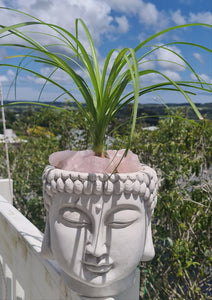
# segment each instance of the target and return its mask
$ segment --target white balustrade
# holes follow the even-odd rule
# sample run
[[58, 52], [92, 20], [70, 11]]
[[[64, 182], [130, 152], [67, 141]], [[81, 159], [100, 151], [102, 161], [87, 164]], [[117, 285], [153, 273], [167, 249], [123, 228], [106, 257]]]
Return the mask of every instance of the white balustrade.
[[61, 300], [65, 299], [74, 300], [79, 300], [80, 298], [64, 284], [61, 278], [59, 270], [53, 262], [45, 260], [40, 254], [41, 245], [43, 238], [43, 234], [13, 206], [4, 198], [0, 194], [0, 279], [0, 300]]

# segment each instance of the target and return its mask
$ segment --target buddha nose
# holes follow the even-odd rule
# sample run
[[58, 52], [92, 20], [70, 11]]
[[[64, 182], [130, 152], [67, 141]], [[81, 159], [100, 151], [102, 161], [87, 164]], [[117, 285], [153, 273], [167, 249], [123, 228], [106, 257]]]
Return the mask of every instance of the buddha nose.
[[90, 234], [85, 250], [86, 254], [88, 254], [96, 257], [100, 257], [106, 254], [107, 254], [106, 237], [106, 229], [104, 229], [100, 231], [100, 230]]

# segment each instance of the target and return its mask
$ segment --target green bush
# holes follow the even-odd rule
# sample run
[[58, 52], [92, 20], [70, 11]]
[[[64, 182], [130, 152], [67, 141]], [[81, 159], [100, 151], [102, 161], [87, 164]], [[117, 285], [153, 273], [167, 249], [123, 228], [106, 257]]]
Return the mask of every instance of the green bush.
[[[212, 121], [206, 120], [196, 123], [183, 119], [184, 113], [179, 110], [173, 113], [169, 111], [169, 117], [161, 119], [155, 131], [143, 130], [141, 125], [137, 125], [134, 139], [132, 145], [132, 150], [139, 155], [140, 161], [155, 168], [160, 176], [160, 186], [158, 196], [158, 203], [155, 210], [153, 221], [153, 236], [156, 253], [155, 257], [151, 262], [141, 263], [141, 299], [209, 299], [211, 255], [210, 242], [210, 231], [211, 217], [210, 213], [212, 193], [211, 189], [212, 135]], [[48, 162], [49, 153], [64, 149], [86, 149], [89, 144], [86, 131], [80, 123], [79, 112], [72, 112], [72, 118], [68, 118], [65, 113], [60, 112], [56, 118], [44, 110], [30, 116], [29, 124], [36, 126], [44, 126], [56, 136], [60, 133], [60, 136], [54, 139], [50, 139], [44, 136], [38, 137], [28, 137], [28, 142], [17, 147], [10, 145], [9, 149], [12, 177], [14, 181], [14, 205], [39, 228], [44, 230], [45, 216], [42, 195], [42, 173], [45, 166]], [[113, 132], [113, 148], [121, 148], [127, 138], [127, 124], [124, 128], [120, 127], [119, 131]], [[7, 176], [3, 147], [0, 144], [0, 176]], [[19, 127], [25, 128], [24, 121], [19, 119]], [[73, 133], [73, 129], [80, 130], [77, 135]]]
[[147, 270], [142, 279], [146, 281], [145, 292], [142, 299], [209, 299], [210, 279], [210, 274], [209, 270], [211, 262], [210, 233], [211, 216], [210, 211], [212, 195], [211, 180], [212, 171], [210, 167], [212, 160], [212, 122], [207, 120], [197, 124], [183, 119], [183, 115], [181, 111], [177, 111], [176, 114], [164, 119], [159, 122], [158, 129], [152, 132], [143, 131], [142, 128], [137, 128], [137, 134], [134, 141], [134, 151], [139, 155], [142, 162], [149, 164], [157, 169], [158, 173], [161, 177], [158, 199], [158, 203], [156, 207], [153, 222], [153, 236], [156, 253], [156, 255], [152, 262], [141, 265]]

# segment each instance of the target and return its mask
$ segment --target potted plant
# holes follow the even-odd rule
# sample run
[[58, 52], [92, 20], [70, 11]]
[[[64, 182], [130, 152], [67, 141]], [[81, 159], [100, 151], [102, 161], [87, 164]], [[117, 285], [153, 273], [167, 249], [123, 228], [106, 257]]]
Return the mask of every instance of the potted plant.
[[[92, 37], [83, 20], [76, 19], [76, 35], [57, 25], [45, 22], [25, 13], [15, 11], [31, 18], [31, 21], [7, 26], [1, 26], [0, 35], [11, 34], [22, 40], [21, 44], [2, 43], [1, 46], [15, 46], [30, 51], [20, 56], [21, 60], [18, 65], [6, 64], [1, 65], [17, 68], [16, 78], [21, 71], [26, 71], [45, 80], [44, 88], [47, 82], [61, 89], [63, 95], [67, 95], [75, 102], [85, 119], [86, 125], [89, 132], [92, 148], [81, 152], [75, 152], [67, 150], [52, 154], [50, 158], [51, 166], [47, 166], [43, 175], [43, 186], [45, 206], [47, 210], [47, 219], [42, 251], [46, 257], [56, 259], [60, 266], [62, 274], [70, 287], [83, 296], [92, 297], [106, 297], [120, 294], [134, 284], [136, 266], [141, 258], [145, 261], [151, 259], [154, 255], [151, 232], [151, 219], [157, 199], [158, 180], [155, 171], [151, 168], [140, 163], [136, 155], [129, 151], [135, 128], [139, 98], [148, 93], [163, 90], [179, 92], [184, 96], [201, 120], [202, 116], [188, 95], [194, 94], [193, 89], [199, 89], [210, 92], [210, 88], [196, 73], [189, 63], [178, 53], [168, 47], [171, 43], [146, 47], [149, 42], [162, 35], [176, 29], [191, 26], [212, 26], [205, 24], [189, 24], [172, 27], [155, 34], [142, 42], [136, 48], [113, 49], [109, 51], [102, 68], [100, 68]], [[144, 64], [148, 62], [148, 56], [155, 51], [162, 48], [173, 53], [182, 60], [186, 67], [196, 78], [197, 82], [181, 81], [174, 81], [164, 74], [156, 70], [143, 68]], [[133, 104], [131, 119], [131, 130], [126, 148], [119, 151], [107, 150], [105, 144], [108, 127], [118, 111], [130, 103]], [[53, 31], [56, 43], [42, 45], [21, 29], [33, 25], [40, 26], [43, 34], [47, 37], [52, 37], [52, 33], [45, 33], [44, 28]], [[53, 78], [56, 71], [61, 70], [67, 74], [78, 90], [83, 103], [69, 90]], [[29, 66], [28, 59], [49, 66], [51, 70], [50, 74], [45, 76]], [[143, 76], [156, 74], [165, 80], [146, 86], [140, 86], [140, 80]], [[79, 24], [84, 29], [89, 47], [83, 45], [79, 37]], [[211, 51], [200, 45], [195, 45], [207, 51]], [[191, 45], [186, 42], [181, 43], [185, 45]]]

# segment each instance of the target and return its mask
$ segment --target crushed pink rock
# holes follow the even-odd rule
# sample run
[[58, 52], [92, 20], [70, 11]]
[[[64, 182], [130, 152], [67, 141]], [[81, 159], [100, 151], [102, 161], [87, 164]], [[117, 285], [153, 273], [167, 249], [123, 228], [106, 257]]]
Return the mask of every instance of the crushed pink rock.
[[50, 164], [54, 167], [69, 171], [73, 171], [91, 173], [111, 173], [115, 172], [120, 173], [136, 172], [142, 169], [137, 155], [130, 151], [128, 151], [127, 155], [123, 157], [125, 149], [120, 150], [107, 150], [107, 157], [103, 158], [96, 156], [92, 150], [76, 151], [72, 151], [68, 150], [56, 152], [50, 155], [49, 160]]

